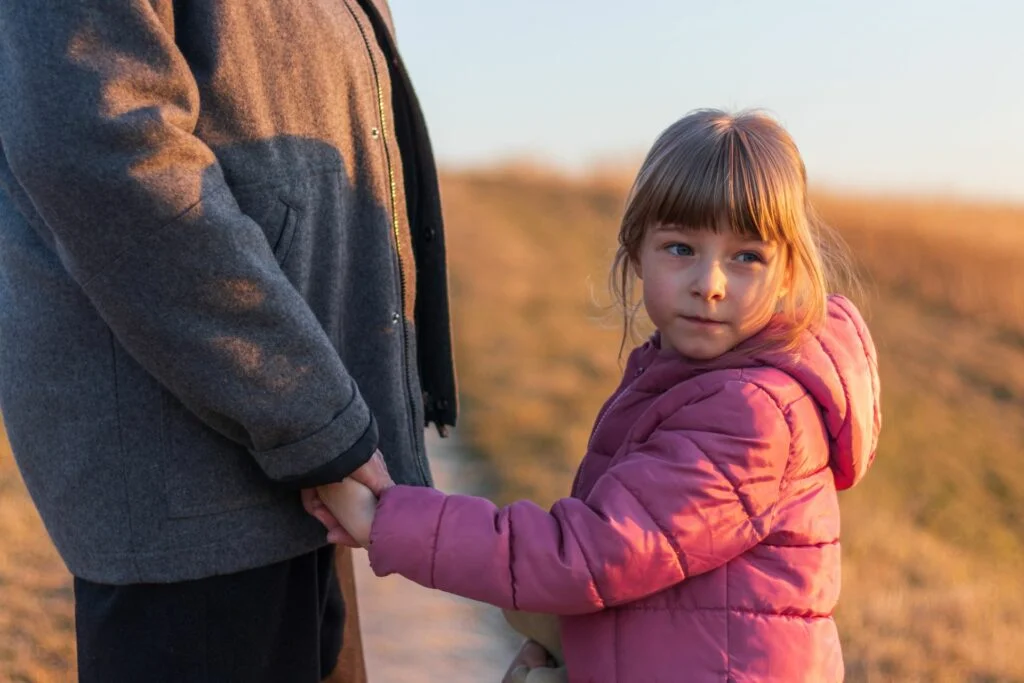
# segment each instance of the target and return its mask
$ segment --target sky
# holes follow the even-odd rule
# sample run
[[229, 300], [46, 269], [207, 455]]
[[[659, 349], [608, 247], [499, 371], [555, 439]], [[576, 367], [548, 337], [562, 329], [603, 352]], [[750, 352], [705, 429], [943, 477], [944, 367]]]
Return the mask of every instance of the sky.
[[792, 133], [805, 159], [812, 185], [842, 190], [1024, 200], [1024, 3], [1007, 0], [837, 0], [829, 2], [806, 0], [651, 0], [634, 2], [599, 0], [390, 0], [401, 51], [423, 106], [440, 165], [458, 167], [528, 159], [574, 170], [613, 160], [635, 165], [660, 131], [693, 108], [762, 108], [773, 114]]

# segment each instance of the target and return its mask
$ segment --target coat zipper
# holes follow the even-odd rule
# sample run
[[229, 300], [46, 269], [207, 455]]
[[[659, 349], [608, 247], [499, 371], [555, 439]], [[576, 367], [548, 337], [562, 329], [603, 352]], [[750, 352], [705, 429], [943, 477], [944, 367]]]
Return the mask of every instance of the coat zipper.
[[[394, 238], [395, 252], [400, 288], [400, 322], [403, 344], [403, 357], [405, 391], [410, 407], [410, 420], [414, 422], [415, 411], [413, 407], [413, 399], [409, 381], [409, 359], [410, 353], [407, 327], [404, 322], [407, 293], [407, 283], [401, 256], [401, 233], [397, 207], [397, 190], [388, 139], [388, 124], [383, 92], [377, 63], [365, 27], [347, 1], [345, 4], [363, 40], [374, 76], [381, 140], [383, 146], [390, 194], [391, 212], [391, 225]], [[424, 484], [428, 484], [430, 479], [418, 454], [419, 438], [413, 423], [411, 436], [413, 440], [414, 458]]]
[[380, 81], [378, 66], [374, 57], [371, 44], [367, 36], [366, 30], [350, 6], [348, 8], [364, 42], [374, 75], [382, 144], [383, 143], [390, 195], [391, 215], [391, 225], [394, 236], [400, 283], [402, 314], [404, 318], [406, 294], [406, 280], [401, 260], [400, 237], [400, 227], [397, 208], [397, 190], [388, 141], [387, 119], [383, 93]]

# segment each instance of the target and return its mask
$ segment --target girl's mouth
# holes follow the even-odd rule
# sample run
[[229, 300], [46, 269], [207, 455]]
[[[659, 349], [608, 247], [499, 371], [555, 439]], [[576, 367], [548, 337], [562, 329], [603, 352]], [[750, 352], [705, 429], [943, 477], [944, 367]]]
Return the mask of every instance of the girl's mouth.
[[682, 315], [683, 319], [693, 324], [705, 326], [716, 326], [723, 325], [723, 322], [699, 316], [694, 316]]

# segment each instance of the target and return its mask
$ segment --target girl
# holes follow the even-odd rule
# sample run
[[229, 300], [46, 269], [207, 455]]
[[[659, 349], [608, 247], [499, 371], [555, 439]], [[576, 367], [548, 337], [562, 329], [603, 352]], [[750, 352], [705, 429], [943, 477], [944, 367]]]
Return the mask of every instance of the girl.
[[634, 281], [641, 282], [642, 303], [657, 332], [630, 354], [622, 382], [600, 411], [570, 496], [546, 511], [524, 500], [499, 509], [485, 499], [399, 485], [375, 493], [350, 480], [320, 489], [320, 497], [357, 541], [366, 546], [376, 575], [401, 574], [421, 584], [507, 608], [558, 615], [569, 681], [839, 682], [845, 673], [833, 614], [840, 586], [839, 506], [836, 492], [858, 483], [872, 462], [881, 423], [875, 350], [861, 316], [847, 299], [826, 294], [836, 264], [808, 204], [805, 168], [791, 136], [765, 114], [698, 111], [675, 123], [659, 137], [642, 165], [627, 201], [613, 274], [628, 328], [640, 304], [631, 306]]

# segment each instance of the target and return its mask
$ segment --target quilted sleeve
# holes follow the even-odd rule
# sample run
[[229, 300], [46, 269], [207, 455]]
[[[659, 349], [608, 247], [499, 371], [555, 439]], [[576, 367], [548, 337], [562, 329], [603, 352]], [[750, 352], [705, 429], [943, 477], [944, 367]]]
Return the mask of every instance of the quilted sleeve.
[[371, 535], [370, 560], [377, 575], [400, 573], [424, 585], [504, 607], [566, 615], [590, 612], [642, 598], [725, 563], [757, 544], [768, 534], [790, 448], [790, 432], [781, 407], [764, 390], [750, 383], [730, 381], [699, 401], [682, 406], [664, 417], [655, 429], [604, 474], [585, 501], [569, 497], [556, 502], [550, 512], [523, 500], [500, 509], [484, 499], [410, 487], [394, 487], [383, 495]]

